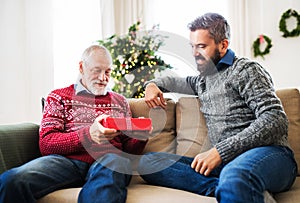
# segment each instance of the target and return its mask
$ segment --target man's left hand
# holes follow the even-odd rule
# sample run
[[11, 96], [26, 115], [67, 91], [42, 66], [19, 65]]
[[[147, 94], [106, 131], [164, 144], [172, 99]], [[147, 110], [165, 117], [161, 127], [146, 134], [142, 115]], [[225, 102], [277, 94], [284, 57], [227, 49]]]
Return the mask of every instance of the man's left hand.
[[206, 176], [210, 175], [211, 171], [217, 167], [222, 163], [222, 160], [216, 148], [213, 148], [205, 152], [196, 155], [191, 165], [191, 166], [195, 171], [200, 173], [201, 174]]

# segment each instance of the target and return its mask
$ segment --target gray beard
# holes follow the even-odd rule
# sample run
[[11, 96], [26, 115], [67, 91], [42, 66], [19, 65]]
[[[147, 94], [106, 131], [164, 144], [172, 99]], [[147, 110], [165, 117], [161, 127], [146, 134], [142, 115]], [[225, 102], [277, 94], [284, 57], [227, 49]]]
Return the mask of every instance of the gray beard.
[[202, 65], [197, 64], [197, 69], [200, 73], [200, 75], [204, 76], [213, 74], [217, 72], [217, 69], [215, 64], [210, 60], [208, 62]]
[[[213, 74], [217, 72], [218, 72], [216, 66], [221, 59], [220, 53], [216, 48], [214, 56], [208, 60], [205, 64], [201, 65], [197, 64], [197, 69], [200, 73], [200, 75], [204, 76]], [[196, 62], [198, 58], [203, 58], [203, 56], [198, 56], [200, 57], [196, 57], [195, 56]]]

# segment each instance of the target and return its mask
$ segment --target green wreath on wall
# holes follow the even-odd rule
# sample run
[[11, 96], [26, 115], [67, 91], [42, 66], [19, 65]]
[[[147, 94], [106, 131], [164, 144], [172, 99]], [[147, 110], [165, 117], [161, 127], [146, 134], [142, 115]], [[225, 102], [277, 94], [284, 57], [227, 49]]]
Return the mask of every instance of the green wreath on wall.
[[[263, 58], [265, 57], [263, 56], [270, 53], [270, 50], [272, 46], [272, 41], [268, 36], [264, 35], [260, 35], [253, 43], [252, 48], [253, 46], [254, 56], [254, 57], [261, 56]], [[264, 50], [261, 50], [261, 47], [260, 47], [263, 42], [266, 42], [267, 44]]]
[[[297, 13], [298, 12], [292, 9], [290, 9], [288, 10], [282, 14], [279, 25], [280, 31], [283, 32], [283, 37], [287, 38], [288, 37], [296, 37], [300, 35], [300, 15]], [[292, 17], [295, 17], [297, 21], [297, 27], [290, 31], [287, 29], [286, 20]]]

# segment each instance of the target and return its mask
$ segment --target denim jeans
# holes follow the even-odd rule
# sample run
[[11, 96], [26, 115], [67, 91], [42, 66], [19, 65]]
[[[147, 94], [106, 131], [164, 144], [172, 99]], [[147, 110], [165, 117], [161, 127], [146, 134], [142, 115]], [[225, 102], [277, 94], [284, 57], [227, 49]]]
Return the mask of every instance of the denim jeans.
[[264, 191], [268, 191], [272, 193], [278, 193], [289, 189], [292, 185], [297, 174], [297, 166], [292, 151], [286, 147], [276, 146], [265, 146], [251, 149], [243, 153], [227, 164], [224, 164], [213, 170], [208, 177], [196, 172], [190, 166], [194, 158], [186, 157], [181, 157], [177, 155], [157, 152], [146, 154], [141, 159], [138, 167], [138, 171], [144, 180], [151, 184], [189, 191], [197, 194], [209, 196], [215, 196], [218, 202], [225, 203], [264, 203]]
[[[31, 161], [21, 166], [9, 170], [0, 175], [0, 203], [8, 203], [12, 202], [17, 203], [32, 203], [43, 196], [60, 189], [75, 187], [83, 187], [78, 198], [78, 202], [96, 203], [99, 202], [108, 202], [120, 203], [126, 201], [127, 191], [126, 186], [129, 184], [131, 177], [130, 173], [131, 169], [130, 160], [115, 154], [106, 154], [91, 165], [81, 161], [69, 159], [59, 155], [54, 155], [44, 156]], [[125, 171], [129, 173], [119, 173], [114, 171], [113, 169]]]

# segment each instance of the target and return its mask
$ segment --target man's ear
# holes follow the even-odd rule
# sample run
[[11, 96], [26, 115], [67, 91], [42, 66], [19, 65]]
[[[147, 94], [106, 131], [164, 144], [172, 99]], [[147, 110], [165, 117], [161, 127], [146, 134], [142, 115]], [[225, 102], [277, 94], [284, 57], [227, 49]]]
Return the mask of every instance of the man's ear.
[[226, 39], [222, 40], [219, 44], [219, 49], [221, 56], [225, 55], [227, 51], [229, 44], [229, 43], [228, 39]]
[[79, 71], [82, 75], [83, 71], [83, 61], [80, 61], [79, 64]]

